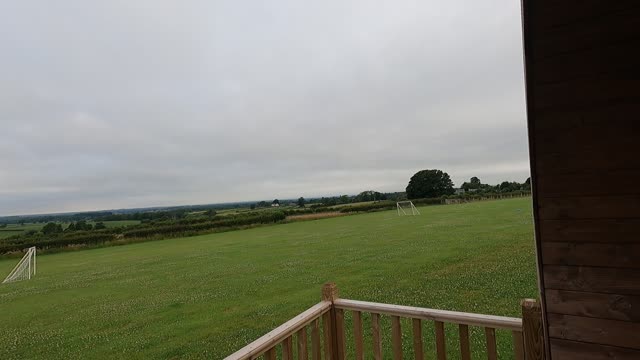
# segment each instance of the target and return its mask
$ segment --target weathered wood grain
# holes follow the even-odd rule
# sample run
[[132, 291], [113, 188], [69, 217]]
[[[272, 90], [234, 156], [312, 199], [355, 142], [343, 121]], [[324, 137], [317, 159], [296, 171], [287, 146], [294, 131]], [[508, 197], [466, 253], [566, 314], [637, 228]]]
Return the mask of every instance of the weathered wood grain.
[[640, 296], [596, 293], [548, 289], [545, 294], [546, 298], [546, 308], [548, 312], [553, 313], [572, 315], [615, 320], [640, 322]]
[[579, 316], [548, 313], [549, 337], [555, 338], [608, 345], [612, 346], [623, 347], [640, 350], [640, 323], [612, 320], [590, 318]]

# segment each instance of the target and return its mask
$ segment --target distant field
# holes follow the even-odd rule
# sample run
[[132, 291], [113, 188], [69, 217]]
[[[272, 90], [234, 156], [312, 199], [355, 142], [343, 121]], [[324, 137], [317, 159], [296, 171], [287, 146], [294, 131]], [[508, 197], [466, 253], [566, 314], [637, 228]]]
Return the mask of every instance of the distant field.
[[[6, 228], [0, 228], [0, 239], [15, 235], [18, 235], [27, 230], [32, 230], [39, 231], [47, 223], [26, 223], [22, 225], [20, 224], [8, 224]], [[120, 221], [105, 221], [103, 222], [107, 228], [117, 227], [121, 227], [140, 224], [140, 220], [122, 220]], [[63, 228], [66, 228], [70, 223], [62, 223]], [[89, 221], [90, 224], [95, 225], [95, 222]]]
[[[330, 280], [337, 283], [342, 297], [371, 301], [519, 317], [519, 300], [537, 295], [530, 198], [479, 202], [459, 205], [421, 207], [421, 216], [397, 217], [395, 210], [261, 227], [247, 230], [40, 256], [38, 260], [38, 274], [33, 280], [0, 286], [0, 359], [105, 358], [137, 359], [196, 358], [220, 359], [319, 301], [321, 284]], [[457, 359], [457, 328], [447, 327], [449, 359]], [[500, 358], [510, 359], [510, 334], [498, 332]], [[403, 323], [405, 358], [411, 359], [410, 325]], [[475, 328], [472, 332], [472, 349], [480, 349], [484, 340], [480, 331]], [[384, 318], [385, 354], [390, 355], [389, 319]], [[0, 274], [8, 273], [17, 260], [0, 260]], [[424, 343], [433, 359], [433, 340]], [[432, 326], [426, 326], [425, 337], [433, 336]], [[476, 353], [473, 358], [482, 359], [483, 353]]]
[[10, 236], [17, 235], [21, 234], [24, 230], [12, 230], [0, 229], [0, 239], [10, 237]]

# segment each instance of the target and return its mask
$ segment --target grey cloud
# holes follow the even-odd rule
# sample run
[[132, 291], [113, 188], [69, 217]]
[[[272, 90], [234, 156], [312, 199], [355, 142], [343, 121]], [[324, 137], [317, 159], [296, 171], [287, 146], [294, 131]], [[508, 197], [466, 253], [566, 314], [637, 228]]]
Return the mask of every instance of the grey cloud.
[[387, 191], [402, 191], [413, 172], [425, 168], [440, 168], [450, 173], [457, 185], [475, 174], [485, 181], [524, 180], [528, 175], [519, 3], [510, 1], [333, 1], [314, 3], [294, 1], [114, 1], [106, 2], [25, 0], [0, 4], [0, 79], [0, 214], [69, 211], [153, 205], [199, 203], [352, 193], [371, 188]]

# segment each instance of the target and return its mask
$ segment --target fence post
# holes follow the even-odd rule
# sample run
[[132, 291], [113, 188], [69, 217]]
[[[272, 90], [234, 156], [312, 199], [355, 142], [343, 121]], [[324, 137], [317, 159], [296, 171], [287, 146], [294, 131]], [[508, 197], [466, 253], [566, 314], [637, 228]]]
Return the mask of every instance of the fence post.
[[[345, 360], [344, 325], [344, 316], [343, 311], [335, 308], [332, 303], [330, 313], [330, 320], [331, 326], [329, 327], [330, 331], [331, 347], [331, 360]], [[323, 285], [322, 292], [322, 300], [332, 302], [339, 298], [338, 289], [335, 283], [327, 283]]]
[[544, 345], [544, 339], [541, 308], [540, 303], [533, 299], [525, 299], [521, 301], [523, 326], [524, 352], [524, 360], [544, 360], [545, 356]]

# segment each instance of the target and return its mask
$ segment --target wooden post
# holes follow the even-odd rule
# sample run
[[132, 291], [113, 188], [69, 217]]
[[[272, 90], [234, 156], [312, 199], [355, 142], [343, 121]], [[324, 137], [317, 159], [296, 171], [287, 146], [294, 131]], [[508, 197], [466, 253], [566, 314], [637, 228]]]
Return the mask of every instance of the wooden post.
[[525, 299], [521, 301], [523, 326], [524, 348], [524, 360], [544, 360], [544, 340], [541, 308], [540, 304], [534, 299]]
[[495, 328], [485, 327], [485, 334], [487, 350], [487, 355], [489, 360], [497, 360], [497, 345], [496, 341]]
[[372, 328], [373, 350], [374, 360], [382, 360], [382, 347], [380, 323], [380, 314], [373, 313], [371, 314]]
[[353, 323], [355, 347], [355, 352], [356, 360], [364, 360], [364, 352], [362, 318], [360, 311], [353, 311]]
[[320, 330], [320, 324], [319, 319], [317, 319], [313, 321], [311, 335], [312, 333], [312, 360], [321, 360], [321, 353]]
[[307, 337], [307, 330], [305, 326], [304, 328], [300, 329], [297, 333], [296, 340], [297, 338], [297, 345], [298, 359], [301, 360], [308, 360], [308, 353], [307, 346], [308, 342]]
[[[331, 360], [344, 360], [345, 349], [344, 338], [344, 320], [342, 310], [340, 314], [336, 311], [337, 309], [332, 305], [331, 309], [329, 313], [330, 323], [329, 329], [331, 342], [330, 344], [331, 356]], [[323, 285], [322, 292], [322, 300], [334, 302], [338, 297], [338, 290], [335, 283], [327, 283]], [[325, 326], [325, 331], [328, 329]], [[325, 349], [327, 348], [325, 344]]]
[[460, 355], [461, 360], [471, 360], [471, 356], [469, 336], [469, 330], [468, 325], [460, 324], [459, 327], [459, 337], [460, 347], [461, 357]]
[[423, 340], [422, 337], [422, 323], [420, 319], [412, 319], [413, 333], [413, 340], [414, 356], [415, 360], [424, 360]]
[[436, 351], [438, 360], [446, 360], [446, 347], [445, 349], [446, 343], [445, 338], [444, 323], [440, 321], [435, 321], [434, 323], [436, 331]]
[[282, 346], [282, 356], [283, 360], [294, 360], [293, 347], [293, 340], [291, 336], [289, 336], [283, 341]]
[[402, 350], [402, 336], [400, 318], [399, 316], [392, 316], [392, 342], [393, 360], [402, 360], [403, 355]]

